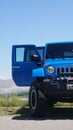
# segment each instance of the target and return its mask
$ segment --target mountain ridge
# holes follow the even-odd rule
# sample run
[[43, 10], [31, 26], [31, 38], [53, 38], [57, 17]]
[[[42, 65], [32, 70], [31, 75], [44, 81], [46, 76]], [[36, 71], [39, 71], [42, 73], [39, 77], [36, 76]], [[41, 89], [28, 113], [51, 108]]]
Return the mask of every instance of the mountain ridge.
[[16, 86], [13, 80], [11, 79], [0, 79], [0, 87], [9, 87]]
[[28, 92], [29, 91], [29, 87], [25, 86], [26, 87], [22, 86], [24, 87], [17, 87], [12, 79], [0, 79], [0, 94], [6, 94], [19, 93]]

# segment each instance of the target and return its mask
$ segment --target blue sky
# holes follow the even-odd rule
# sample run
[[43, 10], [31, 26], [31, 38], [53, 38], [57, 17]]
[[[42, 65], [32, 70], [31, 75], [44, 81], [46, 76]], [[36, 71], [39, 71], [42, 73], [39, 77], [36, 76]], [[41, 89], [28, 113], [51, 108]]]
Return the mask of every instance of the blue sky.
[[43, 45], [47, 42], [54, 41], [62, 41], [73, 40], [73, 0], [0, 0], [0, 78], [6, 77], [7, 78], [11, 78], [11, 57], [12, 45], [15, 44], [22, 44], [24, 43], [29, 44], [33, 43], [37, 45]]

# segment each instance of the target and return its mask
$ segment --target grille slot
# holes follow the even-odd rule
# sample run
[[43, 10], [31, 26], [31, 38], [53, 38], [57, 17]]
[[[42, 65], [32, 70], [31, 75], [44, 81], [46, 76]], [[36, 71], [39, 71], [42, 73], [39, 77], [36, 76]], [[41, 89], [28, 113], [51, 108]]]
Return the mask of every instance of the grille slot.
[[62, 67], [62, 74], [64, 71], [64, 67]]
[[69, 72], [69, 68], [67, 66], [66, 71], [67, 72]]
[[61, 74], [60, 73], [60, 68], [57, 68], [57, 75]]
[[71, 72], [73, 72], [73, 68], [71, 66], [70, 71]]
[[69, 67], [58, 67], [56, 71], [57, 76], [58, 75], [62, 73], [65, 73], [66, 75], [67, 76], [71, 76], [66, 73], [73, 73], [73, 67], [67, 68]]

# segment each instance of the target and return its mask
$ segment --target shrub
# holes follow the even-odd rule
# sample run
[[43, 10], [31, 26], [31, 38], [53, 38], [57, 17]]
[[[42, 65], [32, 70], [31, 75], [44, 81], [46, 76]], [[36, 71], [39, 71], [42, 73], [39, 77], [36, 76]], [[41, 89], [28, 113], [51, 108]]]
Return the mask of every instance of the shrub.
[[18, 95], [14, 94], [12, 95], [7, 95], [3, 96], [5, 95], [1, 96], [0, 97], [0, 107], [16, 107], [21, 106], [28, 105], [28, 102], [23, 100], [21, 100], [21, 99]]

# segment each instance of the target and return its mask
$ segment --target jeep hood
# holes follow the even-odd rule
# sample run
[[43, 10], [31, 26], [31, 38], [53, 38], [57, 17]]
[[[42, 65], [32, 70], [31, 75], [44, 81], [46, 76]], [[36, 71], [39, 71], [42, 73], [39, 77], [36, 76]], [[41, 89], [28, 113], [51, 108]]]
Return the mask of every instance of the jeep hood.
[[58, 66], [62, 65], [67, 64], [69, 65], [69, 64], [73, 66], [73, 58], [52, 58], [54, 59], [49, 59], [45, 61], [45, 65], [49, 65], [47, 66], [52, 65], [60, 65]]

